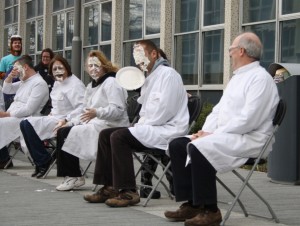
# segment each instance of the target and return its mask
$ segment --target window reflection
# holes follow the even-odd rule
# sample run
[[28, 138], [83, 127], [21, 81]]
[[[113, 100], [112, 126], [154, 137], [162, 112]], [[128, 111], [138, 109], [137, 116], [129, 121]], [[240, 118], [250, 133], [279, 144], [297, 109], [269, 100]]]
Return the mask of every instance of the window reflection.
[[53, 17], [53, 38], [53, 50], [61, 50], [63, 49], [64, 33], [64, 28], [65, 18], [64, 14], [58, 14], [54, 16]]
[[93, 45], [98, 43], [98, 32], [99, 14], [99, 10], [97, 5], [92, 5], [94, 6], [86, 7], [85, 10], [85, 24], [89, 26], [84, 26], [84, 31], [85, 29], [84, 35], [85, 33], [84, 41], [84, 45]]
[[36, 26], [35, 21], [33, 21], [28, 23], [27, 22], [26, 31], [27, 29], [26, 46], [26, 52], [30, 54], [35, 54], [35, 46], [36, 42], [35, 37]]
[[37, 51], [42, 51], [43, 47], [43, 20], [39, 20], [37, 23]]
[[73, 35], [74, 31], [74, 12], [71, 12], [67, 14], [67, 25], [66, 29], [67, 27], [66, 34], [66, 46], [71, 46], [72, 44]]
[[250, 0], [244, 0], [243, 3], [243, 22], [245, 23], [268, 20], [275, 19], [276, 1], [277, 0], [254, 0], [256, 1]]
[[224, 23], [224, 1], [226, 0], [205, 0], [204, 3], [204, 26], [219, 24]]
[[214, 31], [204, 32], [203, 51], [203, 84], [223, 84], [223, 68], [224, 44], [223, 46], [224, 40], [224, 34], [223, 30], [218, 30]]
[[296, 20], [285, 21], [281, 23], [282, 36], [281, 39], [281, 62], [295, 63], [299, 63], [300, 61], [300, 45], [299, 41], [300, 35], [300, 19], [296, 19]]
[[198, 30], [199, 28], [199, 0], [176, 0], [175, 11], [176, 15], [175, 20], [175, 32], [178, 33], [192, 31]]
[[199, 36], [198, 33], [194, 33], [196, 34], [191, 34], [176, 36], [175, 39], [175, 57], [176, 55], [175, 64], [175, 69], [182, 75], [183, 81], [185, 85], [198, 84], [198, 52], [199, 48], [198, 43]]
[[146, 16], [145, 20], [146, 26], [146, 35], [160, 33], [160, 0], [147, 0], [146, 5]]
[[104, 41], [111, 40], [111, 30], [112, 12], [112, 3], [110, 2], [108, 3], [102, 4], [101, 19], [101, 41]]
[[300, 12], [300, 1], [298, 0], [284, 0], [286, 1], [282, 1], [282, 14], [288, 14]]
[[142, 33], [143, 13], [143, 0], [125, 0], [124, 27], [124, 39], [126, 40], [142, 38]]

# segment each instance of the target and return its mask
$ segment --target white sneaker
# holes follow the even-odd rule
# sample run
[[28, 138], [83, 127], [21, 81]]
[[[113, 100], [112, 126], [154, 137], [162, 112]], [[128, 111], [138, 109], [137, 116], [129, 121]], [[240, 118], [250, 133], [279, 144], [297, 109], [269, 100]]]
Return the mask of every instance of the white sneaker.
[[71, 190], [75, 188], [77, 188], [84, 185], [85, 184], [85, 180], [84, 177], [70, 177], [66, 176], [62, 184], [58, 185], [56, 188], [56, 190], [61, 191], [66, 191]]

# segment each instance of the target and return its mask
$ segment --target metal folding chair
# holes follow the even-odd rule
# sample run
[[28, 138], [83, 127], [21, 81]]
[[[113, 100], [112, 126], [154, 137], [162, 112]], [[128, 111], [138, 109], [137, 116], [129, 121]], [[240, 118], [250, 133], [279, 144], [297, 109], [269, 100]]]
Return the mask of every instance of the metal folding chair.
[[[157, 180], [155, 184], [153, 186], [140, 184], [139, 187], [145, 187], [150, 188], [152, 189], [145, 201], [143, 205], [145, 207], [149, 201], [152, 197], [159, 184], [161, 184], [165, 189], [171, 199], [173, 199], [173, 196], [170, 191], [168, 187], [164, 182], [162, 179], [166, 174], [167, 173], [171, 175], [172, 175], [172, 173], [170, 169], [171, 164], [170, 160], [167, 165], [162, 164], [162, 162], [155, 156], [159, 155], [162, 156], [166, 156], [165, 150], [157, 149], [146, 149], [148, 150], [143, 150], [143, 152], [134, 152], [133, 154], [137, 161], [141, 164], [140, 167], [136, 173], [136, 178], [140, 173], [142, 168], [143, 168], [152, 175]], [[197, 120], [199, 116], [202, 109], [202, 103], [200, 97], [196, 96], [191, 96], [188, 100], [188, 108], [190, 116], [189, 125], [189, 132]], [[163, 171], [160, 177], [154, 172], [148, 168], [146, 164], [145, 164], [146, 158], [147, 158], [150, 158], [154, 160], [163, 170]], [[147, 156], [145, 158], [140, 157], [139, 154], [142, 154]]]
[[250, 165], [252, 166], [246, 177], [244, 177], [239, 173], [235, 170], [232, 170], [233, 174], [234, 174], [243, 182], [237, 194], [234, 193], [221, 179], [217, 177], [217, 181], [234, 197], [234, 199], [228, 209], [220, 225], [224, 226], [237, 202], [238, 202], [246, 218], [249, 215], [246, 210], [240, 199], [241, 194], [246, 186], [266, 205], [272, 217], [271, 219], [274, 219], [276, 223], [279, 223], [279, 220], [275, 213], [268, 202], [262, 196], [249, 182], [252, 175], [258, 164], [264, 161], [263, 157], [266, 150], [270, 144], [274, 136], [282, 122], [284, 118], [286, 110], [286, 106], [285, 102], [281, 99], [277, 107], [276, 113], [274, 117], [273, 122], [274, 127], [272, 133], [262, 148], [257, 158], [254, 159], [250, 158], [245, 165]]

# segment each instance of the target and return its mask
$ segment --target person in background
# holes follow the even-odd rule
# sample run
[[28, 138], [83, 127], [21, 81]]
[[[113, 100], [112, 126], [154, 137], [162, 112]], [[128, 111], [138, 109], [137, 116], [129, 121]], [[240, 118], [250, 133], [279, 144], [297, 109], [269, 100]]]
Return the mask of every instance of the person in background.
[[[54, 55], [53, 51], [49, 48], [46, 48], [42, 50], [41, 55], [41, 60], [38, 64], [34, 66], [35, 71], [39, 73], [41, 75], [48, 85], [49, 90], [49, 94], [50, 94], [54, 84], [55, 79], [50, 75], [49, 74], [49, 65], [54, 56]], [[42, 114], [46, 115], [50, 113], [52, 105], [51, 104], [51, 98], [49, 98], [49, 100], [45, 107], [42, 111]]]
[[0, 84], [0, 111], [5, 111], [5, 105], [2, 91], [2, 87]]
[[185, 135], [188, 129], [189, 115], [187, 105], [188, 100], [181, 76], [171, 67], [164, 66], [166, 60], [159, 56], [158, 49], [152, 41], [148, 40], [140, 40], [134, 45], [133, 54], [136, 63], [142, 71], [147, 73], [145, 82], [141, 89], [141, 95], [137, 100], [142, 106], [139, 114], [140, 120], [131, 127], [120, 127], [102, 130], [99, 136], [99, 140], [97, 158], [95, 167], [93, 183], [99, 185], [104, 185], [100, 190], [93, 194], [88, 194], [84, 196], [85, 200], [92, 203], [104, 203], [109, 206], [114, 207], [125, 207], [134, 205], [140, 202], [140, 197], [136, 189], [136, 185], [132, 152], [138, 152], [150, 148], [157, 148], [163, 150], [167, 150], [169, 141], [176, 137]]
[[[0, 169], [3, 169], [10, 159], [6, 145], [20, 137], [22, 135], [19, 124], [23, 118], [31, 116], [38, 116], [44, 106], [47, 102], [49, 97], [49, 91], [46, 83], [37, 72], [36, 73], [33, 67], [33, 62], [31, 57], [27, 55], [22, 55], [14, 64], [13, 69], [5, 80], [3, 86], [3, 93], [16, 93], [14, 100], [7, 111], [0, 111], [0, 159]], [[12, 83], [12, 79], [19, 77], [21, 81]], [[9, 168], [13, 166], [12, 161], [9, 166]]]
[[32, 117], [27, 118], [21, 121], [20, 126], [27, 148], [35, 164], [35, 170], [32, 175], [32, 177], [42, 178], [48, 170], [53, 160], [50, 154], [46, 149], [43, 140], [56, 137], [55, 127], [59, 124], [61, 120], [68, 121], [77, 116], [82, 112], [84, 99], [85, 86], [81, 80], [76, 77], [71, 71], [71, 68], [66, 59], [59, 55], [56, 55], [49, 65], [49, 73], [56, 80], [51, 93], [50, 94], [53, 108], [48, 116]]
[[[185, 226], [206, 226], [219, 225], [222, 221], [222, 216], [217, 204], [216, 172], [222, 173], [230, 171], [243, 165], [250, 158], [256, 158], [272, 131], [273, 127], [272, 121], [279, 101], [277, 88], [270, 74], [260, 65], [259, 61], [262, 54], [263, 46], [258, 36], [251, 32], [247, 32], [239, 35], [235, 38], [229, 50], [229, 55], [232, 60], [233, 75], [226, 88], [219, 102], [208, 116], [203, 126], [202, 130], [188, 137], [175, 138], [169, 145], [169, 151], [171, 159], [175, 196], [177, 202], [186, 201], [175, 211], [165, 211], [165, 217], [173, 221], [185, 221]], [[271, 151], [271, 147], [266, 151], [266, 155]]]
[[[0, 64], [0, 79], [4, 79], [8, 76], [11, 71], [13, 67], [14, 62], [18, 59], [19, 59], [22, 53], [22, 37], [19, 35], [12, 35], [10, 39], [10, 54], [2, 58]], [[5, 110], [6, 109], [7, 110], [12, 102], [15, 94], [8, 94], [4, 93]], [[14, 78], [12, 82], [16, 82], [19, 81], [19, 78]]]
[[96, 160], [98, 145], [99, 133], [104, 129], [119, 126], [128, 126], [129, 122], [126, 107], [127, 91], [118, 84], [115, 78], [118, 68], [109, 61], [103, 52], [94, 50], [89, 53], [86, 62], [86, 69], [89, 75], [93, 80], [87, 86], [85, 95], [84, 110], [80, 116], [66, 121], [62, 121], [61, 126], [67, 126], [57, 130], [57, 177], [64, 177], [64, 181], [55, 188], [59, 191], [67, 191], [84, 185], [85, 181], [80, 169], [79, 159], [91, 161]]

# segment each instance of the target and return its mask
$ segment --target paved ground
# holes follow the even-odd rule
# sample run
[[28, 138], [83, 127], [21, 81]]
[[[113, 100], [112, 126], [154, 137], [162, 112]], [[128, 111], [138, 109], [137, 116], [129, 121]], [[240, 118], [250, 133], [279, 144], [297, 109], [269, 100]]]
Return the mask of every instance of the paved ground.
[[[146, 208], [139, 205], [128, 208], [110, 208], [103, 204], [90, 204], [85, 202], [82, 198], [83, 194], [90, 193], [93, 187], [92, 181], [93, 165], [89, 169], [86, 180], [86, 184], [80, 190], [76, 190], [69, 192], [59, 192], [54, 189], [63, 179], [56, 177], [56, 169], [52, 170], [46, 179], [35, 179], [30, 177], [33, 168], [21, 153], [14, 162], [15, 168], [0, 171], [0, 226], [43, 225], [43, 226], [58, 225], [128, 225], [132, 226], [137, 225], [149, 226], [162, 225], [169, 226], [183, 225], [183, 223], [176, 223], [167, 221], [163, 215], [164, 210], [176, 209], [179, 204], [169, 199], [161, 188], [163, 198], [156, 200], [151, 200]], [[280, 219], [281, 223], [277, 224], [273, 221], [268, 220], [254, 216], [244, 217], [239, 207], [235, 208], [226, 225], [235, 226], [245, 225], [249, 226], [296, 225], [300, 225], [300, 217], [299, 212], [300, 208], [299, 187], [291, 185], [279, 185], [270, 182], [265, 173], [255, 173], [252, 181], [255, 186], [271, 204]], [[259, 202], [246, 189], [242, 199], [245, 203], [247, 209], [255, 214], [261, 214], [265, 216], [269, 216], [265, 207]], [[231, 198], [222, 188], [218, 188], [219, 199], [225, 202], [219, 204], [223, 215], [224, 215], [228, 206], [226, 202], [230, 202]], [[238, 186], [238, 182], [234, 180], [232, 174], [225, 174], [219, 176], [231, 186], [233, 190]], [[82, 162], [83, 168], [86, 166], [87, 162]]]

